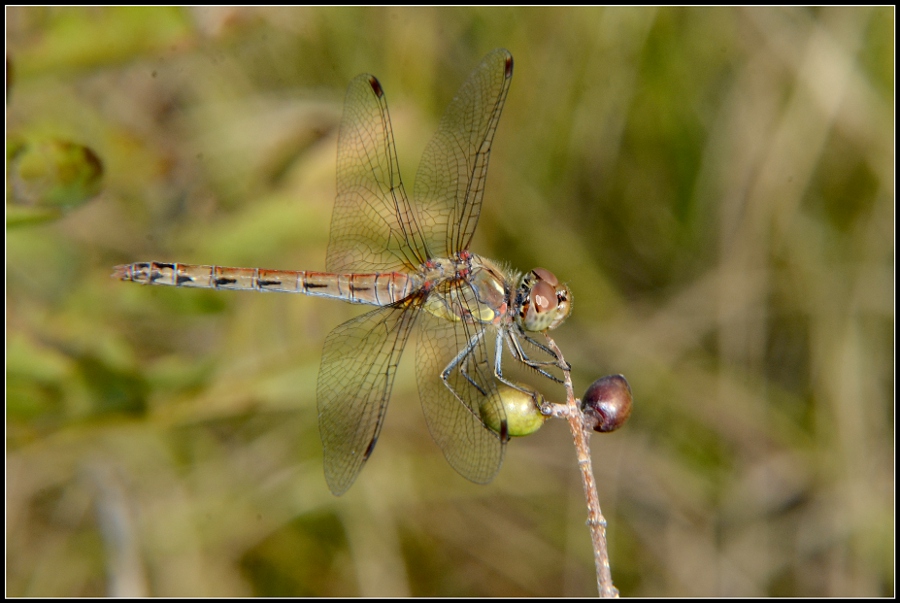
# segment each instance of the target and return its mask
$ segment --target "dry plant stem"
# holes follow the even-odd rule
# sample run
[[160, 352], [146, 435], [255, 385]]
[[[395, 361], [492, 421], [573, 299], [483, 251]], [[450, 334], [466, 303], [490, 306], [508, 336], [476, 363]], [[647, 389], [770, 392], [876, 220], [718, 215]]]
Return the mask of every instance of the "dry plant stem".
[[[569, 370], [564, 370], [564, 382], [567, 394], [567, 402], [565, 406], [554, 404], [551, 412], [552, 416], [567, 418], [574, 439], [578, 464], [580, 468], [588, 511], [587, 524], [591, 533], [597, 577], [599, 596], [605, 598], [617, 598], [619, 594], [612, 581], [606, 539], [606, 521], [601, 512], [595, 479], [593, 474], [589, 444], [590, 430], [586, 427], [583, 415], [575, 397]], [[569, 366], [565, 361], [561, 351], [550, 336], [544, 333], [546, 340], [562, 366]]]

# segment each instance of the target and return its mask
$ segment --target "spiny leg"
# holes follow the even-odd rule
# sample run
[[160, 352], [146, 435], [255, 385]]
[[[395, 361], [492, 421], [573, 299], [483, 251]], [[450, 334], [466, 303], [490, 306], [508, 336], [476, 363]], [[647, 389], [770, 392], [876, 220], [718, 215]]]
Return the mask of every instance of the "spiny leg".
[[444, 369], [441, 373], [441, 379], [451, 392], [458, 397], [459, 397], [453, 387], [449, 382], [449, 376], [452, 371], [458, 368], [461, 375], [474, 387], [483, 395], [487, 397], [487, 392], [472, 378], [461, 364], [472, 352], [484, 337], [484, 330], [481, 330], [471, 337], [468, 343]]
[[[506, 332], [507, 344], [513, 357], [527, 366], [537, 371], [538, 373], [551, 380], [558, 383], [564, 382], [542, 368], [546, 366], [554, 366], [563, 370], [567, 370], [571, 367], [562, 367], [558, 361], [539, 361], [529, 358], [517, 338], [515, 333], [511, 332]], [[546, 351], [549, 355], [553, 355], [551, 351], [523, 333], [518, 333], [523, 336], [528, 341], [543, 351]]]

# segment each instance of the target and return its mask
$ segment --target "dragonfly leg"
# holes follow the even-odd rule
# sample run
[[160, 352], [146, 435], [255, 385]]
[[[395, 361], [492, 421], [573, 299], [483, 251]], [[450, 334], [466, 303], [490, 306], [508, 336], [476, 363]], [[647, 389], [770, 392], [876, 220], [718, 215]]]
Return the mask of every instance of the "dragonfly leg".
[[[533, 368], [546, 377], [557, 382], [563, 382], [540, 367], [558, 364], [554, 362], [540, 362], [529, 359], [517, 341], [509, 342], [516, 339], [508, 332], [498, 332], [495, 345], [495, 359], [493, 369], [493, 376], [502, 383], [531, 397], [536, 407], [543, 412], [543, 406], [536, 391], [521, 386], [503, 376], [502, 365], [503, 339], [509, 336], [508, 344], [514, 357]], [[476, 389], [485, 397], [489, 393], [469, 374], [465, 367], [465, 361], [482, 341], [485, 331], [475, 333], [468, 343], [451, 361], [440, 374], [441, 378], [445, 385], [458, 399], [463, 400], [450, 382], [449, 378], [451, 373], [456, 370]], [[547, 349], [538, 344], [539, 349]], [[470, 408], [470, 413], [475, 411]]]
[[441, 378], [445, 385], [453, 392], [456, 397], [461, 399], [449, 381], [449, 375], [453, 370], [458, 368], [460, 373], [465, 379], [483, 395], [487, 396], [487, 393], [473, 378], [469, 376], [462, 365], [463, 360], [472, 353], [472, 351], [481, 341], [484, 335], [483, 330], [474, 335], [468, 343], [444, 369], [441, 374]]
[[[450, 382], [449, 378], [452, 371], [457, 370], [482, 396], [487, 397], [489, 393], [466, 371], [464, 361], [469, 357], [484, 338], [484, 330], [481, 330], [471, 337], [468, 343], [447, 366], [442, 372], [440, 376], [444, 384], [462, 405], [483, 424], [483, 418], [479, 415], [479, 410], [466, 403], [464, 398], [454, 387]], [[505, 442], [509, 440], [507, 420], [503, 417], [497, 430], [502, 441]]]
[[[502, 372], [502, 365], [501, 361], [502, 357], [503, 345], [502, 341], [505, 335], [509, 335], [509, 333], [498, 332], [496, 340], [496, 344], [494, 368], [494, 376], [501, 382], [510, 387], [530, 396], [535, 404], [535, 407], [543, 411], [543, 405], [538, 399], [538, 392], [525, 388], [503, 377]], [[556, 380], [553, 376], [539, 368], [533, 367], [541, 373], [550, 378]]]
[[[542, 375], [558, 383], [564, 382], [541, 367], [547, 366], [555, 366], [564, 370], [568, 370], [570, 366], [562, 367], [558, 361], [541, 361], [530, 359], [513, 332], [507, 332], [507, 344], [513, 357], [527, 366], [535, 370]], [[526, 335], [522, 334], [528, 341], [543, 351], [546, 351], [549, 355], [553, 355], [551, 351]]]
[[[560, 363], [553, 351], [548, 348], [547, 346], [536, 340], [526, 333], [524, 332], [520, 332], [523, 338], [532, 345], [554, 358], [552, 361], [537, 361], [537, 364], [544, 365], [554, 365], [565, 371], [571, 370], [571, 366], [568, 362]], [[526, 363], [535, 362], [528, 359], [523, 350], [520, 349], [526, 359]]]

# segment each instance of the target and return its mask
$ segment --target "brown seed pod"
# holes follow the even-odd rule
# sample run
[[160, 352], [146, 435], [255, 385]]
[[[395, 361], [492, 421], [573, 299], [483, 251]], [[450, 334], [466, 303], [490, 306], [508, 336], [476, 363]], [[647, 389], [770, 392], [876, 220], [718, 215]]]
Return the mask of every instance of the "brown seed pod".
[[621, 375], [609, 375], [595, 381], [586, 391], [581, 401], [581, 407], [587, 422], [594, 431], [603, 433], [613, 431], [622, 426], [631, 414], [632, 404], [632, 392], [626, 379]]

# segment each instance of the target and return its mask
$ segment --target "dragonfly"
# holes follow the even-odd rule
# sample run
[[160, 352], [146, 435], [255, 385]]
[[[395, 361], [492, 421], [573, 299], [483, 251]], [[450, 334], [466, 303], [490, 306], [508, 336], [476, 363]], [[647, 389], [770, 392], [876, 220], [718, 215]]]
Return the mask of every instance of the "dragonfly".
[[324, 272], [275, 270], [161, 262], [140, 262], [115, 267], [113, 277], [142, 284], [216, 289], [285, 292], [336, 299], [377, 307], [336, 327], [326, 338], [318, 377], [317, 402], [326, 480], [335, 496], [348, 491], [373, 451], [381, 431], [401, 355], [413, 331], [417, 329], [416, 380], [428, 429], [452, 468], [475, 483], [489, 483], [498, 472], [510, 437], [532, 433], [542, 423], [544, 399], [535, 389], [504, 376], [502, 358], [506, 351], [517, 363], [559, 383], [552, 367], [568, 370], [549, 349], [531, 335], [558, 327], [569, 316], [573, 302], [568, 288], [550, 271], [539, 267], [523, 274], [469, 251], [482, 206], [491, 147], [513, 75], [513, 58], [506, 49], [495, 49], [478, 64], [451, 101], [423, 155], [414, 185], [414, 202], [408, 197], [400, 176], [391, 123], [384, 91], [376, 77], [363, 73], [349, 83], [338, 137], [337, 190]]

